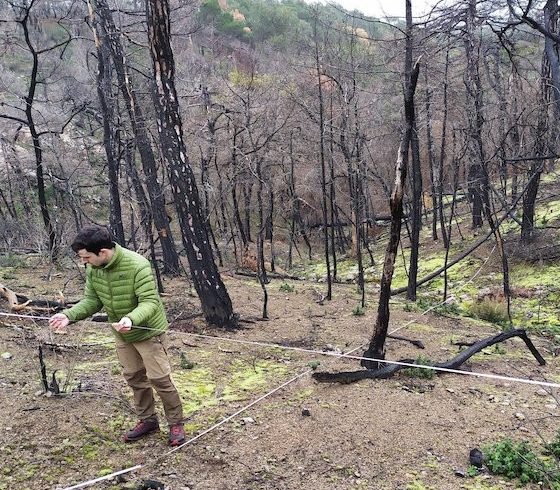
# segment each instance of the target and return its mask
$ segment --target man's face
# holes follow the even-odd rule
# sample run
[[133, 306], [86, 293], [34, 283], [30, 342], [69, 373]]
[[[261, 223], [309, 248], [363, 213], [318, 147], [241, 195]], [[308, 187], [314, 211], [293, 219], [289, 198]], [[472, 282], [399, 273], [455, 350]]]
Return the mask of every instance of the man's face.
[[77, 253], [78, 258], [80, 259], [82, 264], [89, 264], [98, 267], [103, 266], [109, 263], [111, 254], [109, 249], [101, 249], [98, 254], [90, 252], [85, 249], [80, 249]]

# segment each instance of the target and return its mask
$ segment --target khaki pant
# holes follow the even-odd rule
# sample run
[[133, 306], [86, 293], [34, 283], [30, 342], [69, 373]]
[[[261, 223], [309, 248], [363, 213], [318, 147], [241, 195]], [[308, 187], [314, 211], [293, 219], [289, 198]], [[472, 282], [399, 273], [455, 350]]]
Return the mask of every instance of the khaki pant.
[[167, 337], [165, 333], [140, 342], [130, 343], [123, 342], [120, 338], [116, 340], [117, 356], [122, 367], [124, 376], [128, 384], [133, 389], [135, 408], [138, 416], [141, 420], [154, 417], [156, 413], [152, 386], [157, 391], [163, 403], [165, 413], [169, 426], [183, 422], [183, 413], [181, 401], [177, 390], [170, 377], [171, 369], [167, 353]]

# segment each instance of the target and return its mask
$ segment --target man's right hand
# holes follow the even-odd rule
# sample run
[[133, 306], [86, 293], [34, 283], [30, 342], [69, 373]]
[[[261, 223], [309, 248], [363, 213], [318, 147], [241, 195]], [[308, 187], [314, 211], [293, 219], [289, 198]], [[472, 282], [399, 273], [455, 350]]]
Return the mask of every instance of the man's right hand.
[[70, 322], [68, 318], [64, 313], [58, 313], [54, 315], [49, 319], [49, 325], [53, 331], [58, 332], [62, 331], [68, 326]]

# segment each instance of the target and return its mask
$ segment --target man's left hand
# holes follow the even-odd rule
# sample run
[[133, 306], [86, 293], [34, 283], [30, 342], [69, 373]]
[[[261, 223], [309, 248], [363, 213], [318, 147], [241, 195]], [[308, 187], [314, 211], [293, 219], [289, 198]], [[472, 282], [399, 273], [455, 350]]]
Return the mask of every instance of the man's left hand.
[[118, 323], [113, 323], [112, 326], [116, 331], [121, 333], [130, 331], [132, 327], [132, 323], [131, 319], [127, 317], [123, 317]]

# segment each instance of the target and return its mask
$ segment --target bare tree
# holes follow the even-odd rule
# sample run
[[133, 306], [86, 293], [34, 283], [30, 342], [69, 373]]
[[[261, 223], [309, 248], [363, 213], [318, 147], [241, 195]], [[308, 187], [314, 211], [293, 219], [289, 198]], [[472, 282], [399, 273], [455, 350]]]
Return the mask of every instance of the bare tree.
[[181, 229], [183, 244], [186, 250], [194, 285], [200, 299], [204, 316], [209, 323], [230, 328], [236, 325], [238, 317], [234, 314], [231, 300], [214, 261], [206, 224], [202, 212], [198, 189], [188, 157], [183, 138], [183, 130], [174, 78], [175, 65], [170, 39], [170, 10], [167, 0], [147, 0], [147, 13], [148, 37], [154, 77], [154, 99], [157, 115], [159, 136]]

